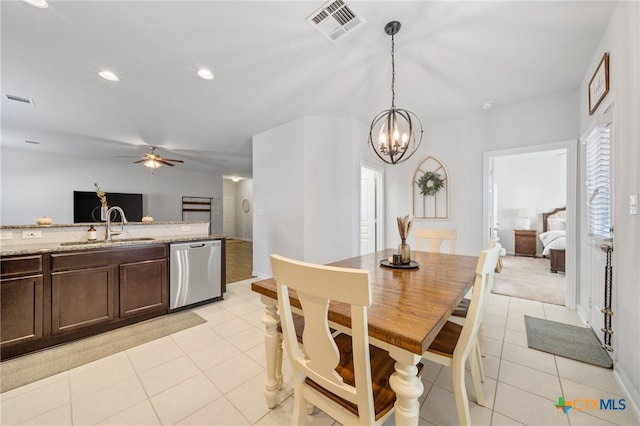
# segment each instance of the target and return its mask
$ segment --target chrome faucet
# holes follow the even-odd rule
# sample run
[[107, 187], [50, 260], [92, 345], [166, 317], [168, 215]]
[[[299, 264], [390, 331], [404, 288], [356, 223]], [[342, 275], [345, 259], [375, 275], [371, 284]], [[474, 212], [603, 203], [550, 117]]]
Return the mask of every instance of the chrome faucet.
[[[106, 241], [111, 241], [113, 235], [120, 235], [124, 230], [124, 226], [127, 222], [127, 220], [123, 210], [118, 206], [113, 206], [108, 209], [106, 215], [105, 240]], [[111, 212], [115, 210], [121, 214], [122, 221], [120, 224], [120, 230], [112, 230], [111, 227], [112, 223], [111, 222]]]

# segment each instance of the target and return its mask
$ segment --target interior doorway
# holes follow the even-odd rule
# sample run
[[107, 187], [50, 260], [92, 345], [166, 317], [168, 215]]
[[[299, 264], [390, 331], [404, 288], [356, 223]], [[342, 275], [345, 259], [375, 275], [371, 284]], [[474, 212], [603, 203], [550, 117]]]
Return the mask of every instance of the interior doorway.
[[367, 254], [382, 249], [383, 245], [381, 224], [383, 223], [381, 216], [382, 208], [382, 171], [362, 164], [361, 169], [360, 217], [360, 254]]
[[[566, 257], [564, 298], [566, 308], [575, 309], [576, 305], [576, 223], [576, 202], [577, 156], [577, 140], [568, 141], [495, 151], [485, 152], [483, 156], [483, 241], [489, 241], [490, 237], [502, 235], [501, 242], [507, 246], [507, 252], [514, 253], [515, 246], [513, 234], [513, 229], [522, 227], [524, 218], [520, 217], [517, 211], [531, 210], [525, 203], [519, 208], [514, 208], [511, 212], [513, 221], [508, 223], [501, 223], [498, 214], [498, 193], [500, 193], [500, 199], [504, 202], [506, 197], [510, 197], [510, 202], [515, 197], [519, 197], [516, 192], [501, 189], [497, 181], [496, 164], [502, 162], [505, 158], [541, 155], [547, 152], [553, 152], [553, 155], [561, 155], [564, 160], [566, 174], [564, 184], [566, 199]], [[519, 200], [513, 200], [513, 205], [517, 204]], [[544, 169], [537, 172], [544, 173]], [[539, 216], [544, 212], [540, 211]]]

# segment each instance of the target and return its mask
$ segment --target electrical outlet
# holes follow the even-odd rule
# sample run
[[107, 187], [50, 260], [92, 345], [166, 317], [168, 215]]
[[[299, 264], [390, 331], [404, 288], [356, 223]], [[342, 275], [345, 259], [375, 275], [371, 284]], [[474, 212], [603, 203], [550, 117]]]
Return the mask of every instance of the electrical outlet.
[[35, 230], [31, 231], [23, 231], [22, 234], [22, 239], [37, 239], [42, 238], [42, 231], [38, 231]]
[[11, 240], [13, 237], [12, 231], [2, 231], [0, 234], [0, 240]]
[[186, 232], [186, 231], [190, 231], [191, 229], [191, 227], [187, 225], [183, 225], [182, 227], [181, 225], [181, 231]]

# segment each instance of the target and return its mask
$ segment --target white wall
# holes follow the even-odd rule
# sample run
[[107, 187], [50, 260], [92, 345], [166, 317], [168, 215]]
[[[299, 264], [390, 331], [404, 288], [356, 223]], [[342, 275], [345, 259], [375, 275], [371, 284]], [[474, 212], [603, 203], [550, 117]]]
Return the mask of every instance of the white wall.
[[[637, 282], [640, 275], [640, 215], [629, 215], [629, 195], [640, 193], [640, 173], [638, 169], [640, 159], [640, 2], [620, 2], [610, 21], [606, 31], [587, 68], [579, 91], [580, 133], [584, 133], [590, 126], [592, 117], [588, 116], [588, 84], [604, 52], [610, 52], [610, 92], [604, 103], [613, 100], [615, 105], [614, 120], [614, 165], [613, 169], [614, 189], [614, 247], [612, 263], [613, 269], [613, 338], [615, 369], [638, 409], [640, 405], [640, 312], [640, 287]], [[588, 301], [584, 299], [590, 290], [583, 285], [580, 289], [582, 308], [588, 311]], [[583, 258], [581, 262], [584, 274], [588, 265]], [[583, 213], [582, 234], [586, 234]], [[579, 280], [584, 284], [587, 280]]]
[[[542, 213], [550, 211], [557, 207], [566, 206], [566, 150], [559, 150], [536, 153], [499, 157], [494, 160], [494, 176], [497, 187], [498, 213], [497, 217], [499, 225], [498, 236], [502, 245], [508, 253], [514, 253], [514, 229], [521, 227], [518, 209], [527, 208], [533, 208], [536, 212], [536, 217], [531, 219], [531, 229], [538, 229], [538, 236], [542, 231]], [[537, 253], [541, 255], [542, 247], [537, 238]]]
[[[46, 215], [52, 218], [57, 224], [73, 224], [73, 191], [95, 191], [94, 183], [98, 183], [104, 192], [142, 193], [144, 213], [152, 216], [155, 221], [179, 221], [182, 217], [181, 196], [222, 197], [222, 176], [214, 173], [191, 172], [178, 167], [163, 167], [150, 174], [150, 169], [137, 165], [119, 162], [98, 160], [23, 149], [9, 148], [3, 146], [1, 150], [1, 197], [2, 201], [0, 221], [3, 225], [16, 224], [33, 224], [36, 218]], [[219, 233], [222, 229], [222, 223], [213, 223], [212, 232]]]
[[[234, 229], [233, 233], [230, 237], [236, 238], [248, 241], [252, 241], [253, 237], [253, 215], [254, 211], [253, 200], [253, 179], [243, 179], [237, 182], [228, 179], [224, 179], [223, 184], [223, 188], [224, 196], [233, 196], [235, 204], [234, 209]], [[250, 210], [245, 213], [242, 209], [242, 202], [246, 198], [250, 204]]]
[[[254, 212], [253, 193], [253, 179], [248, 179], [246, 180], [242, 180], [236, 183], [236, 204], [237, 202], [235, 228], [236, 226], [236, 237], [245, 240], [253, 241], [253, 216]], [[246, 214], [242, 209], [242, 201], [245, 199], [249, 200], [250, 204], [250, 209]]]
[[[449, 173], [450, 195], [450, 214], [448, 220], [418, 220], [412, 228], [454, 228], [458, 230], [457, 253], [475, 255], [487, 245], [482, 239], [483, 232], [482, 213], [482, 174], [483, 152], [550, 143], [578, 138], [578, 115], [576, 107], [578, 96], [577, 91], [570, 91], [516, 105], [502, 107], [455, 119], [426, 125], [423, 140], [418, 152], [404, 164], [386, 167], [386, 234], [387, 247], [396, 246], [400, 241], [395, 223], [397, 217], [411, 213], [411, 180], [416, 167], [428, 155], [435, 156], [445, 164]], [[414, 242], [413, 230], [408, 240]]]
[[304, 224], [304, 119], [300, 118], [252, 137], [254, 193], [254, 201], [253, 230], [254, 234], [253, 253], [253, 263], [254, 273], [260, 276], [271, 275], [269, 255], [276, 253], [289, 257], [301, 259], [304, 248], [303, 242]]
[[254, 273], [261, 275], [271, 275], [269, 256], [274, 253], [301, 260], [318, 263], [326, 263], [356, 255], [359, 250], [359, 171], [361, 144], [367, 139], [365, 126], [349, 118], [329, 117], [304, 117], [257, 135], [253, 137], [254, 219]]

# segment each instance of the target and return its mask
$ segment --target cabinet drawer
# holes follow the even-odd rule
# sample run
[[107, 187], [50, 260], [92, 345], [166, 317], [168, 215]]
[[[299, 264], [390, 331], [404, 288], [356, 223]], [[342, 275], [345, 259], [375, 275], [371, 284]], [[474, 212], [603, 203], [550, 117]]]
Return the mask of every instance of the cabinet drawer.
[[42, 255], [32, 255], [30, 256], [25, 256], [2, 258], [0, 262], [0, 274], [2, 278], [14, 276], [41, 274], [43, 273], [43, 259]]

